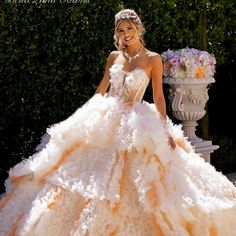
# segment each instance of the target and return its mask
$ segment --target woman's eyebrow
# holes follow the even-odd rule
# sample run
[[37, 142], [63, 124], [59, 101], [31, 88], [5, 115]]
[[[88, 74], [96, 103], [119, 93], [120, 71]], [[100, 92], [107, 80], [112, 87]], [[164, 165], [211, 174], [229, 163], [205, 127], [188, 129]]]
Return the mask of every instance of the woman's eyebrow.
[[118, 27], [117, 30], [120, 30], [126, 28], [132, 27], [132, 25], [129, 25], [125, 27]]

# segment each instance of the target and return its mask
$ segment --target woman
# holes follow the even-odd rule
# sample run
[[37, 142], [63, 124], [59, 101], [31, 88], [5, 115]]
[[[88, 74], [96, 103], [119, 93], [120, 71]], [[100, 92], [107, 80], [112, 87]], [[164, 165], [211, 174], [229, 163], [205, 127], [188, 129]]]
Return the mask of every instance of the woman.
[[[140, 19], [134, 11], [128, 9], [120, 12], [115, 16], [115, 32], [114, 37], [115, 41], [115, 45], [119, 51], [114, 51], [109, 55], [104, 76], [104, 77], [96, 91], [98, 93], [104, 95], [107, 90], [110, 83], [110, 67], [114, 64], [114, 61], [119, 62], [123, 68], [123, 72], [132, 72], [136, 69], [142, 69], [144, 74], [149, 78], [152, 79], [153, 97], [156, 108], [159, 112], [162, 118], [164, 123], [166, 123], [166, 108], [165, 101], [162, 88], [162, 63], [161, 58], [159, 54], [148, 51], [144, 46], [143, 36], [144, 28], [142, 24]], [[135, 99], [131, 96], [126, 98], [126, 103], [131, 105], [133, 101], [140, 101], [145, 91], [145, 86], [140, 95], [139, 93], [139, 97]], [[169, 141], [172, 147], [174, 148], [175, 144], [170, 136]]]
[[[162, 90], [162, 65], [160, 55], [146, 50], [142, 39], [143, 27], [139, 17], [133, 10], [127, 9], [117, 13], [115, 17], [115, 38], [118, 51], [112, 52], [108, 58], [104, 76], [93, 97], [82, 107], [66, 120], [49, 128], [47, 132], [50, 138], [49, 142], [43, 142], [42, 149], [35, 155], [20, 163], [10, 170], [8, 179], [6, 183], [6, 193], [2, 198], [0, 204], [0, 235], [65, 235], [119, 235], [150, 236], [154, 235], [181, 236], [189, 235], [204, 236], [236, 236], [236, 190], [232, 183], [212, 166], [195, 153], [179, 126], [174, 126], [166, 116], [165, 102]], [[154, 105], [141, 101], [147, 86], [151, 79], [153, 90]]]

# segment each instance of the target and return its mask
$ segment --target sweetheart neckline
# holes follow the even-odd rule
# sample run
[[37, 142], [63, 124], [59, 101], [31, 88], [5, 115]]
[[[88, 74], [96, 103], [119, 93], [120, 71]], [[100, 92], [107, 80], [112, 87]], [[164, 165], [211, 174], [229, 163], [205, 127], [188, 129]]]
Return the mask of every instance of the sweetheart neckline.
[[138, 71], [142, 71], [148, 80], [150, 80], [150, 79], [145, 70], [139, 67], [138, 67], [130, 71], [121, 70], [123, 71], [123, 72], [127, 74], [128, 75], [133, 73], [131, 72]]
[[112, 66], [116, 64], [121, 65], [122, 67], [121, 69], [126, 75], [133, 74], [131, 73], [137, 70], [142, 71], [146, 77], [149, 81], [151, 80], [144, 69], [140, 67], [138, 67], [130, 71], [123, 70], [123, 67], [124, 67], [123, 64], [119, 63], [114, 63]]

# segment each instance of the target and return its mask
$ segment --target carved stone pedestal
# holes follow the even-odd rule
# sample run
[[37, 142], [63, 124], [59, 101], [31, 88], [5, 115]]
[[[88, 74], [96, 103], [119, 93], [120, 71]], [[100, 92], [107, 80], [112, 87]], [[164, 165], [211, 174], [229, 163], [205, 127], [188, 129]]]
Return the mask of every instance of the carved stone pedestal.
[[183, 130], [191, 143], [194, 146], [197, 153], [201, 153], [203, 158], [210, 163], [210, 154], [215, 150], [220, 147], [216, 145], [212, 145], [212, 142], [208, 140], [204, 140], [196, 136], [195, 131], [196, 131], [197, 121], [201, 119], [206, 113], [205, 108], [206, 103], [209, 99], [208, 95], [208, 91], [207, 87], [209, 83], [213, 83], [215, 82], [214, 78], [209, 78], [200, 79], [186, 78], [164, 78], [163, 82], [170, 85], [169, 96], [172, 112], [175, 118], [182, 121]]
[[195, 141], [191, 142], [195, 149], [196, 153], [200, 153], [205, 160], [205, 161], [210, 162], [210, 154], [212, 153], [220, 147], [217, 145], [212, 145], [212, 141], [208, 140], [203, 140], [201, 141]]

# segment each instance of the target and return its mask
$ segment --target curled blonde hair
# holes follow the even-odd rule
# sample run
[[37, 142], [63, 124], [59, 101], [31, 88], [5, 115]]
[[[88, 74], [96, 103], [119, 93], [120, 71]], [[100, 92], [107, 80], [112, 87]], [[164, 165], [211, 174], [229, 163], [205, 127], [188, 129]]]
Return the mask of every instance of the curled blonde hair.
[[145, 29], [139, 17], [135, 11], [131, 9], [125, 9], [120, 11], [115, 15], [115, 29], [113, 39], [114, 37], [114, 43], [115, 47], [119, 50], [123, 50], [128, 46], [121, 42], [121, 41], [118, 35], [117, 30], [118, 27], [122, 20], [126, 20], [128, 21], [134, 26], [140, 25], [141, 26], [141, 30], [140, 41], [144, 46], [145, 44], [143, 37], [145, 30]]

